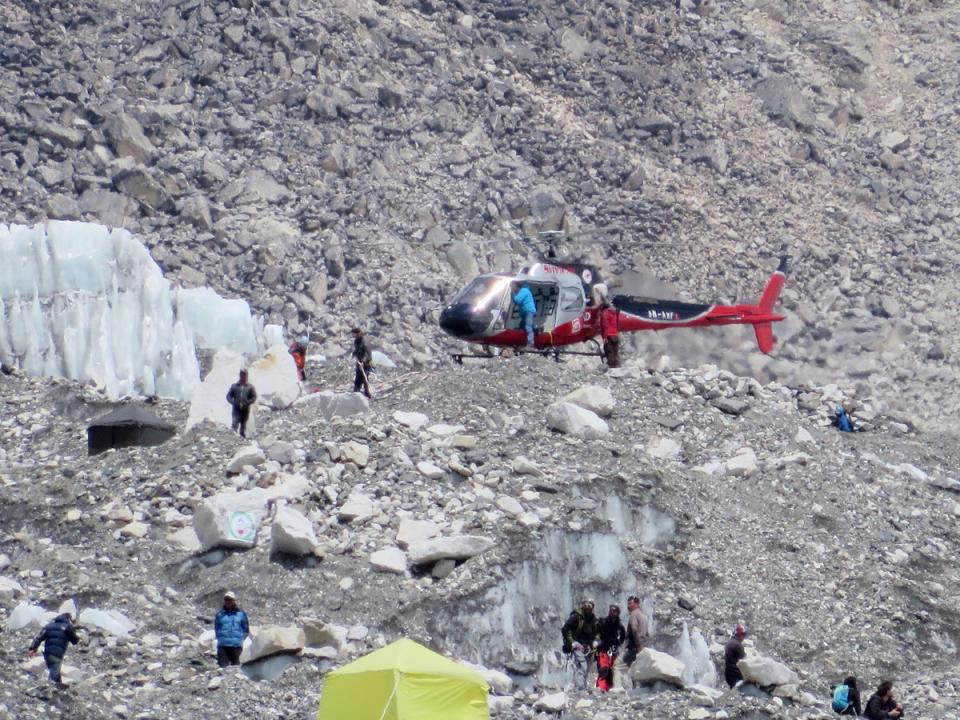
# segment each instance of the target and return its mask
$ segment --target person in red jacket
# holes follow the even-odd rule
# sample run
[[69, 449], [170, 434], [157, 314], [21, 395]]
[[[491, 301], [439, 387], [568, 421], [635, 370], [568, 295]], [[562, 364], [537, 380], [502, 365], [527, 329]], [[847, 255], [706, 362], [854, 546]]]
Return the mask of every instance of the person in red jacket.
[[606, 303], [601, 310], [601, 335], [604, 342], [603, 348], [609, 368], [615, 368], [620, 366], [619, 357], [619, 311], [614, 307]]
[[294, 339], [290, 340], [288, 351], [293, 358], [297, 369], [298, 379], [301, 383], [306, 380], [305, 372], [306, 352], [306, 337], [300, 340]]

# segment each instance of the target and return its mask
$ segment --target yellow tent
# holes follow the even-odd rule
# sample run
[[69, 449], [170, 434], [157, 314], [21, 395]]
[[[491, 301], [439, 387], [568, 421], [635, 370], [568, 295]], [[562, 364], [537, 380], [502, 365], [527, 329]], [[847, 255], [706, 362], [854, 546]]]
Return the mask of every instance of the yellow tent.
[[481, 675], [408, 639], [401, 639], [328, 674], [320, 700], [317, 720], [489, 720], [487, 697], [489, 687]]

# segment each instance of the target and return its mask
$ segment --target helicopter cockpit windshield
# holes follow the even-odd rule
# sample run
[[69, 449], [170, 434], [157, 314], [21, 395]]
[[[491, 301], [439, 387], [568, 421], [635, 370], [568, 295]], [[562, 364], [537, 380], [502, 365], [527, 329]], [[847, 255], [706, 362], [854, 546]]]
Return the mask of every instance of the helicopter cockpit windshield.
[[471, 306], [474, 311], [488, 310], [498, 303], [511, 279], [507, 277], [486, 276], [476, 278], [456, 296], [451, 305], [465, 304]]

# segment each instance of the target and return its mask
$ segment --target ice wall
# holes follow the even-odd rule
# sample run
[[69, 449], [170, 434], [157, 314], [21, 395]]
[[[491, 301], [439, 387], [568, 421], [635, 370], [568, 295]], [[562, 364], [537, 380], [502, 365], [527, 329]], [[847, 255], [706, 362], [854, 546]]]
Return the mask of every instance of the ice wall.
[[195, 347], [242, 344], [241, 351], [255, 350], [255, 325], [245, 301], [224, 301], [212, 291], [184, 291], [183, 312], [179, 314], [176, 294], [145, 247], [127, 231], [88, 223], [53, 221], [40, 226], [0, 225], [0, 360], [33, 375], [63, 376], [101, 386], [110, 397], [141, 394], [187, 399], [200, 376]]

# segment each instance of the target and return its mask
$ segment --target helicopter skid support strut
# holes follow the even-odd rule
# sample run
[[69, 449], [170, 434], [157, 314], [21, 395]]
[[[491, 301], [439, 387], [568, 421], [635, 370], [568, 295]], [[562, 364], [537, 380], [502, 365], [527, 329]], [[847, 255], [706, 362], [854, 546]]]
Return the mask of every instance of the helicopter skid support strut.
[[[555, 348], [528, 349], [524, 348], [507, 348], [519, 355], [525, 354], [538, 355], [545, 357], [552, 356], [557, 363], [562, 362], [559, 356], [564, 355], [593, 356], [598, 357], [605, 361], [605, 355], [599, 343], [594, 340], [588, 341], [595, 346], [596, 350], [588, 351], [562, 350]], [[452, 353], [451, 356], [456, 363], [462, 365], [464, 358], [468, 358], [488, 360], [502, 357], [498, 355], [488, 354], [476, 354]]]

